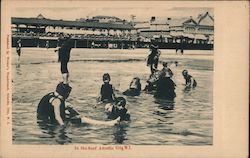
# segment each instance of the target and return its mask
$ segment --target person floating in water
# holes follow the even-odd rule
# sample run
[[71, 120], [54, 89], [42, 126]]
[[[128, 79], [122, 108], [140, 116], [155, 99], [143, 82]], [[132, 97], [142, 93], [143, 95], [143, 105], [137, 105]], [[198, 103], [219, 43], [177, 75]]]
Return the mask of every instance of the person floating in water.
[[190, 75], [189, 75], [187, 70], [183, 70], [182, 73], [183, 76], [185, 80], [185, 84], [186, 88], [195, 88], [197, 85], [197, 83], [195, 79]]
[[108, 83], [111, 81], [111, 78], [109, 74], [107, 73], [106, 72], [103, 76], [103, 83], [101, 87], [100, 95], [99, 100], [105, 103], [107, 103], [114, 102], [115, 98], [114, 90], [112, 84]]
[[106, 103], [105, 110], [107, 112], [109, 120], [110, 119], [118, 119], [116, 118], [120, 117], [120, 121], [129, 121], [130, 119], [130, 113], [126, 107], [125, 108], [126, 104], [126, 99], [123, 97], [117, 97], [114, 103], [112, 105], [111, 103], [107, 104]]
[[20, 64], [21, 48], [22, 47], [21, 40], [21, 39], [18, 39], [17, 41], [16, 48], [16, 52], [18, 56], [17, 63]]
[[[163, 67], [160, 73], [161, 73], [160, 76], [163, 75], [167, 74], [165, 75], [170, 76], [171, 79], [173, 75], [173, 74], [172, 70], [168, 67], [168, 63], [167, 62], [163, 62]], [[165, 72], [165, 74], [162, 73]]]
[[59, 51], [58, 52], [58, 60], [61, 64], [61, 72], [63, 80], [64, 85], [69, 83], [69, 78], [68, 63], [70, 59], [70, 52], [72, 48], [72, 46], [70, 40], [71, 39], [70, 36], [68, 38], [67, 36], [61, 46], [57, 51], [56, 49], [55, 52]]
[[133, 79], [130, 84], [129, 89], [122, 93], [125, 95], [132, 96], [138, 96], [140, 95], [141, 87], [140, 79], [137, 77], [133, 78]]
[[159, 58], [161, 53], [160, 50], [159, 50], [157, 45], [153, 43], [154, 44], [150, 45], [150, 54], [148, 56], [147, 62], [147, 66], [150, 66], [151, 74], [152, 74], [157, 70]]
[[176, 85], [170, 77], [169, 73], [167, 73], [164, 71], [163, 71], [161, 76], [157, 82], [156, 87], [155, 98], [162, 99], [173, 100], [176, 96], [175, 89]]
[[38, 123], [41, 122], [46, 122], [52, 124], [56, 124], [63, 125], [67, 122], [78, 123], [96, 124], [109, 125], [114, 125], [118, 123], [120, 121], [120, 117], [118, 117], [114, 120], [108, 121], [102, 121], [94, 120], [90, 118], [80, 115], [78, 111], [76, 111], [70, 103], [66, 102], [66, 100], [68, 97], [72, 89], [68, 84], [65, 84], [61, 82], [57, 85], [56, 90], [55, 92], [52, 92], [45, 95], [40, 101], [37, 108], [37, 115]]
[[57, 85], [56, 90], [55, 92], [52, 92], [45, 95], [41, 100], [38, 105], [37, 112], [37, 117], [40, 121], [41, 120], [51, 123], [56, 123], [60, 125], [64, 125], [64, 122], [66, 118], [66, 114], [65, 111], [66, 109], [65, 104], [65, 100], [68, 98], [72, 88], [67, 84], [65, 84], [61, 82]]

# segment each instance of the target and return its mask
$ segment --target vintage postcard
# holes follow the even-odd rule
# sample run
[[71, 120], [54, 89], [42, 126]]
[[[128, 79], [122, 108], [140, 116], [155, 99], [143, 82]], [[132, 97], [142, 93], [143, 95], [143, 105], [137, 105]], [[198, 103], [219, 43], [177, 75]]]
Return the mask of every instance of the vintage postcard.
[[148, 157], [199, 157], [224, 158], [235, 157], [244, 158], [248, 156], [248, 134], [249, 38], [249, 3], [245, 1], [233, 2], [183, 1], [37, 1], [2, 1], [1, 32], [1, 154], [2, 158], [17, 157]]

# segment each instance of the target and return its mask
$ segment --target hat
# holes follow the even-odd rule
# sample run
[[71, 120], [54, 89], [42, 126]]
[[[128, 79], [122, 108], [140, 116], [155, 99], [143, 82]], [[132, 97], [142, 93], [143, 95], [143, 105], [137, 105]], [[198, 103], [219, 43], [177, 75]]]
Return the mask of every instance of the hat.
[[106, 72], [103, 76], [103, 82], [109, 82], [111, 79], [109, 74], [107, 73]]
[[69, 95], [72, 89], [71, 85], [70, 87], [69, 84], [65, 84], [62, 82], [61, 82], [57, 85], [56, 90], [56, 92], [62, 96], [63, 96], [65, 100]]

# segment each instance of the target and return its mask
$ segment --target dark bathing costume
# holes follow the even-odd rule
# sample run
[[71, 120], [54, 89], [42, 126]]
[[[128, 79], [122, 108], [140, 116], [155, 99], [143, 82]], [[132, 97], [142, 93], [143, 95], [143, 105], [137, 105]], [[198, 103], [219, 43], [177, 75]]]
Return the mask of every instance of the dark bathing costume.
[[111, 114], [108, 116], [108, 119], [113, 119], [111, 120], [116, 119], [119, 117], [120, 117], [120, 120], [123, 121], [125, 120], [126, 121], [130, 120], [130, 115], [128, 114], [127, 113], [128, 110], [126, 108], [119, 110], [118, 109], [113, 107], [112, 110]]
[[158, 58], [154, 59], [154, 58], [158, 53], [158, 49], [154, 48], [152, 48], [151, 53], [150, 55], [149, 53], [147, 64], [150, 65], [154, 64], [155, 66], [156, 69], [158, 66], [158, 61], [159, 59]]
[[188, 74], [189, 75], [185, 76], [184, 77], [186, 81], [186, 85], [189, 83], [191, 83], [191, 78], [193, 78], [194, 82], [192, 86], [195, 87], [197, 86], [197, 82], [196, 81], [192, 76]]
[[21, 54], [21, 48], [19, 44], [21, 43], [19, 42], [17, 42], [16, 51], [19, 57]]
[[67, 65], [69, 61], [70, 57], [70, 52], [72, 48], [71, 43], [70, 45], [70, 40], [68, 39], [65, 41], [64, 41], [60, 49], [59, 50], [59, 59], [58, 59], [61, 63], [61, 73], [68, 73], [68, 67]]
[[157, 81], [156, 90], [157, 88], [156, 92], [155, 97], [161, 99], [172, 99], [176, 97], [176, 95], [174, 91], [175, 89], [175, 83], [170, 79], [172, 78], [166, 77], [162, 77]]
[[126, 102], [125, 98], [121, 97], [119, 97], [117, 98], [116, 99], [114, 104], [118, 105], [117, 104], [122, 101], [121, 105], [122, 104], [124, 104], [119, 106], [124, 106], [124, 108], [123, 109], [119, 109], [115, 106], [112, 107], [112, 111], [111, 112], [108, 116], [108, 118], [113, 120], [114, 119], [118, 119], [116, 118], [120, 117], [120, 120], [123, 121], [129, 121], [130, 119], [130, 114], [126, 113], [129, 111], [125, 108]]
[[102, 83], [101, 92], [101, 101], [109, 102], [113, 102], [114, 101], [112, 96], [113, 94], [113, 90], [112, 85], [108, 83], [104, 83], [103, 85]]
[[53, 123], [57, 123], [56, 118], [55, 120], [54, 106], [52, 105], [52, 101], [55, 99], [60, 99], [61, 102], [60, 107], [60, 115], [64, 122], [65, 118], [65, 101], [54, 94], [54, 92], [50, 92], [52, 93], [49, 93], [42, 98], [38, 105], [37, 112], [37, 118], [40, 120], [49, 121], [47, 122]]

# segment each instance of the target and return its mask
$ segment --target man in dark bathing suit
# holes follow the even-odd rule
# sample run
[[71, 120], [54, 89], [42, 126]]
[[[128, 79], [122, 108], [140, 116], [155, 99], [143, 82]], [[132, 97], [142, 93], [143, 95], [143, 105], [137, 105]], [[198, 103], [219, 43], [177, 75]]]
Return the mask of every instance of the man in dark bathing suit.
[[45, 95], [41, 100], [38, 105], [37, 112], [37, 116], [38, 120], [46, 121], [46, 122], [54, 124], [64, 125], [64, 121], [66, 120], [66, 116], [65, 109], [66, 111], [65, 101], [68, 97], [70, 93], [72, 88], [67, 84], [65, 84], [61, 82], [57, 85], [56, 90], [55, 92], [52, 92]]
[[63, 80], [64, 85], [69, 83], [69, 78], [68, 63], [70, 59], [70, 52], [72, 48], [71, 42], [70, 39], [71, 39], [70, 36], [68, 37], [66, 37], [63, 42], [61, 46], [58, 50], [55, 50], [55, 52], [58, 52], [58, 60], [61, 64], [61, 68], [60, 68]]

